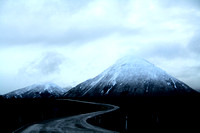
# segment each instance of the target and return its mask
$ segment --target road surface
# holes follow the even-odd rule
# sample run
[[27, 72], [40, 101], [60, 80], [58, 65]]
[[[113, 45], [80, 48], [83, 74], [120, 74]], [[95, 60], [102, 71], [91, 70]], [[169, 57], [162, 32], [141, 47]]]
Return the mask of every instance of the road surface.
[[54, 120], [46, 122], [47, 123], [38, 124], [34, 124], [28, 127], [20, 129], [20, 130], [13, 132], [16, 133], [116, 133], [116, 131], [112, 131], [108, 130], [95, 126], [92, 125], [86, 122], [87, 119], [110, 112], [111, 112], [118, 109], [119, 107], [114, 105], [98, 103], [89, 102], [74, 100], [66, 99], [62, 99], [65, 100], [77, 102], [92, 104], [94, 104], [106, 107], [106, 110], [93, 112], [84, 114], [77, 115], [59, 119]]

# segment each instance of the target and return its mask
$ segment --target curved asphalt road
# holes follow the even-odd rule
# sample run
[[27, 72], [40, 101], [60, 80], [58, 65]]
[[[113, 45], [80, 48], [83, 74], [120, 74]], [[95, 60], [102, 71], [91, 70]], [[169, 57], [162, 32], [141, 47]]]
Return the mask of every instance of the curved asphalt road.
[[57, 133], [115, 133], [117, 132], [108, 130], [98, 127], [91, 125], [90, 124], [86, 122], [86, 120], [92, 117], [93, 117], [110, 112], [111, 112], [118, 109], [119, 107], [114, 105], [98, 103], [89, 102], [74, 100], [66, 99], [62, 99], [65, 100], [77, 102], [81, 102], [84, 103], [100, 105], [100, 106], [104, 106], [108, 109], [101, 111], [93, 112], [69, 117], [58, 119], [46, 122], [47, 123], [39, 124], [34, 124], [20, 131], [17, 131], [17, 133]]

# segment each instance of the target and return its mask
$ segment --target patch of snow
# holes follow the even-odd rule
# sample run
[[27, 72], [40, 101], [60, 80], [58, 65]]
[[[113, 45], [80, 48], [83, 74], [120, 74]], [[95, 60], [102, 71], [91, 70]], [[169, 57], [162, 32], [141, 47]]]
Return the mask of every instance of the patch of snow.
[[172, 82], [175, 89], [177, 89], [176, 85], [173, 79], [171, 78], [170, 78]]
[[116, 85], [116, 81], [114, 80], [112, 83], [113, 87], [114, 86]]
[[108, 94], [109, 92], [112, 88], [113, 87], [110, 87], [105, 94]]
[[169, 82], [167, 82], [168, 87], [170, 85], [172, 84]]
[[54, 91], [50, 90], [49, 89], [49, 93], [52, 93]]
[[183, 87], [186, 87], [184, 86], [186, 85], [182, 84]]
[[112, 81], [113, 87], [116, 83], [116, 79], [119, 75], [119, 73], [114, 73], [114, 74], [110, 80], [111, 83]]
[[149, 90], [148, 89], [148, 85], [145, 91], [147, 94]]
[[91, 86], [95, 86], [98, 82], [99, 84], [99, 81], [105, 76], [102, 76], [95, 81], [90, 84]]
[[49, 84], [45, 84], [44, 87], [43, 91], [44, 89], [44, 91], [49, 89], [50, 87], [50, 85]]
[[93, 88], [91, 87], [85, 92], [84, 92], [83, 96], [89, 91]]

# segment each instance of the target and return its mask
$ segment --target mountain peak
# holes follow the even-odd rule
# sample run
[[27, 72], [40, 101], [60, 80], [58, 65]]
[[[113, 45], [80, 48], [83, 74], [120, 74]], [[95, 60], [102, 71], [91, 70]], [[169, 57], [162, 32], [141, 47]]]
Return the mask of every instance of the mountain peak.
[[167, 95], [169, 94], [190, 92], [193, 91], [190, 87], [168, 74], [166, 72], [152, 64], [144, 59], [134, 56], [126, 56], [116, 61], [116, 63], [94, 78], [86, 81], [80, 84], [66, 93], [66, 96], [70, 97], [91, 96], [130, 96], [141, 95], [139, 96], [146, 95]]
[[142, 82], [136, 80], [142, 80], [142, 81], [146, 80], [155, 79], [159, 80], [161, 78], [167, 77], [169, 76], [166, 72], [149, 62], [144, 59], [134, 56], [126, 56], [116, 61], [116, 63], [114, 64], [102, 73], [99, 76], [99, 77], [104, 78], [109, 75], [113, 77], [112, 80], [117, 80], [120, 82], [129, 82], [127, 81], [134, 82]]
[[28, 86], [24, 88], [13, 91], [4, 95], [4, 97], [9, 98], [13, 98], [11, 97], [18, 98], [41, 98], [54, 97], [58, 97], [65, 93], [66, 91], [66, 90], [53, 83], [49, 82], [47, 83], [42, 83], [34, 84], [30, 86]]
[[146, 60], [135, 55], [126, 55], [122, 57], [117, 60], [115, 64], [125, 63], [126, 64], [130, 64], [141, 63], [145, 63], [146, 62], [147, 64], [148, 60], [147, 62]]

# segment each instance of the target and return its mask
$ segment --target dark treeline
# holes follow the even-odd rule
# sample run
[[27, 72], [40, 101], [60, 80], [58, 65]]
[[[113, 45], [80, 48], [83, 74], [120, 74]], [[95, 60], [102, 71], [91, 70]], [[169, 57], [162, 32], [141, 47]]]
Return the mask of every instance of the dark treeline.
[[200, 120], [200, 110], [199, 106], [200, 99], [199, 95], [193, 95], [176, 96], [156, 97], [136, 97], [132, 98], [128, 97], [114, 98], [107, 98], [105, 97], [102, 101], [102, 98], [88, 99], [86, 100], [93, 100], [99, 102], [104, 102], [114, 104], [120, 106], [120, 109], [117, 111], [93, 118], [88, 120], [89, 123], [102, 127], [112, 130], [118, 131], [124, 133], [142, 132], [146, 131], [159, 132], [172, 132], [176, 131], [179, 132], [181, 131], [194, 132], [199, 130]]
[[100, 106], [82, 103], [77, 102], [73, 102], [65, 100], [47, 99], [6, 99], [0, 98], [0, 123], [1, 127], [0, 131], [3, 133], [9, 133], [25, 125], [42, 122], [46, 120], [68, 116], [85, 113], [103, 109]]

